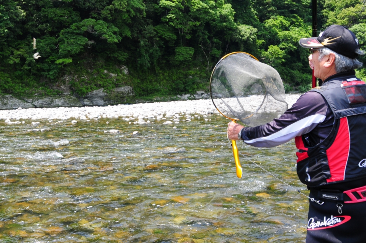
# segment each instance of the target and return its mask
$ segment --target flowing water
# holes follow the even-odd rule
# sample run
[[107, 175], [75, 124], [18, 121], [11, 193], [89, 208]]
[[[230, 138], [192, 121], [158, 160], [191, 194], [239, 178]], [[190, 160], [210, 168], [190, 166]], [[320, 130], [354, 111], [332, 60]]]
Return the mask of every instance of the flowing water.
[[[162, 243], [185, 242], [194, 243], [215, 242], [304, 242], [307, 212], [307, 198], [295, 190], [304, 188], [296, 178], [294, 148], [293, 141], [272, 149], [260, 149], [238, 144], [243, 172], [243, 179], [237, 179], [230, 145], [226, 138], [226, 119], [216, 115], [206, 117], [196, 114], [189, 122], [182, 116], [179, 123], [168, 125], [156, 120], [140, 125], [119, 119], [79, 120], [44, 120], [36, 121], [26, 120], [13, 124], [0, 121], [0, 242], [158, 242]], [[280, 180], [254, 165], [259, 165], [278, 176]]]

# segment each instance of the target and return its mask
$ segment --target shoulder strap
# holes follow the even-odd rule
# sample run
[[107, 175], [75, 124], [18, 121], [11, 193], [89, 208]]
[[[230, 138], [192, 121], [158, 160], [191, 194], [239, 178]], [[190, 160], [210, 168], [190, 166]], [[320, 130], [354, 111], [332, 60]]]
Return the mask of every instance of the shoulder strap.
[[358, 80], [346, 81], [336, 80], [332, 80], [327, 82], [322, 86], [318, 89], [310, 90], [320, 93], [324, 97], [331, 109], [334, 114], [336, 120], [344, 117], [358, 115], [366, 113], [366, 85], [364, 81]]

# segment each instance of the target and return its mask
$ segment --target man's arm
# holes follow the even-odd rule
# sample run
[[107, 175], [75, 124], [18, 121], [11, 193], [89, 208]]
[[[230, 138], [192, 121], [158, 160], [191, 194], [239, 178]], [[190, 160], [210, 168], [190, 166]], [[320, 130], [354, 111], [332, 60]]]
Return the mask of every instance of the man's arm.
[[238, 124], [233, 123], [229, 123], [228, 128], [228, 139], [238, 139], [238, 134], [241, 130], [241, 139], [248, 144], [257, 147], [273, 147], [287, 142], [297, 136], [308, 133], [313, 130], [316, 126], [324, 121], [326, 117], [328, 106], [323, 97], [318, 92], [307, 92], [298, 99], [293, 106], [277, 119], [275, 119], [268, 123], [254, 127], [244, 127]]

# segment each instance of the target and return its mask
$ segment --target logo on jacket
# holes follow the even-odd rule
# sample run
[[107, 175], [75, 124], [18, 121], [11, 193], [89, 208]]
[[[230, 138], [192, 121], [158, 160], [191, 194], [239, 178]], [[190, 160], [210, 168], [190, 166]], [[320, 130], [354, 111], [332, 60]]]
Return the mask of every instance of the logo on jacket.
[[366, 167], [366, 159], [362, 159], [359, 163], [358, 166], [361, 167]]
[[319, 230], [336, 227], [347, 222], [351, 219], [351, 216], [334, 216], [332, 214], [330, 218], [327, 218], [325, 215], [323, 220], [318, 220], [314, 218], [310, 218], [308, 221], [308, 225], [307, 230]]

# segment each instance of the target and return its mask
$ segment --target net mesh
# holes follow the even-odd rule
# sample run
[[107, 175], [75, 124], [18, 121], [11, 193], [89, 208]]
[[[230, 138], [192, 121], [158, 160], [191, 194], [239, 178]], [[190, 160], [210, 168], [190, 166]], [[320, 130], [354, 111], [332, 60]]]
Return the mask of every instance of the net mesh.
[[211, 83], [210, 87], [212, 101], [219, 112], [226, 117], [230, 119], [240, 120], [243, 123], [250, 126], [254, 126], [268, 122], [282, 114], [288, 107], [284, 97], [284, 87], [280, 76], [276, 70], [270, 66], [260, 62], [249, 54], [240, 52], [229, 54], [222, 58], [216, 65], [211, 76]]

